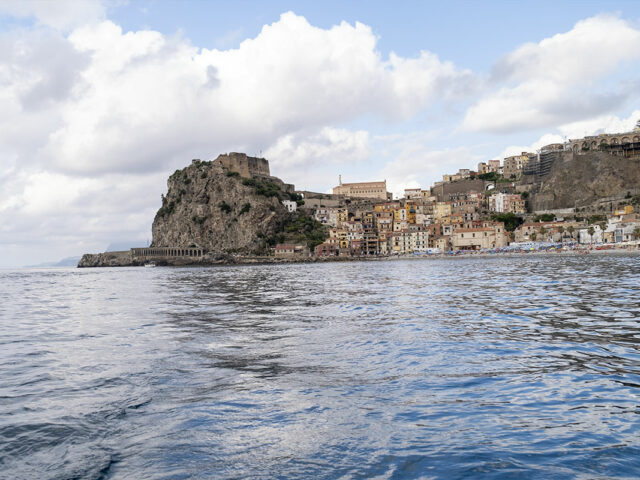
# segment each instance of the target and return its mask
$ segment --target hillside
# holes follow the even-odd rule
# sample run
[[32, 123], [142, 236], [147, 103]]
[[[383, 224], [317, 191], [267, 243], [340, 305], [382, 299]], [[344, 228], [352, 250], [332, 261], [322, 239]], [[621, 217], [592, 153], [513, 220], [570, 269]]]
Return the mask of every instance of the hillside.
[[604, 152], [588, 152], [577, 154], [570, 152], [561, 152], [549, 172], [534, 183], [529, 179], [523, 177], [523, 184], [531, 183], [531, 206], [534, 211], [590, 206], [597, 203], [615, 202], [623, 198], [629, 192], [636, 194], [640, 193], [640, 159], [635, 159], [612, 155]]
[[289, 214], [280, 200], [295, 197], [291, 188], [275, 177], [246, 178], [226, 168], [219, 162], [208, 162], [194, 161], [191, 165], [176, 172], [168, 178], [168, 192], [162, 199], [162, 205], [155, 217], [152, 228], [153, 247], [184, 247], [197, 246], [211, 252], [251, 254], [264, 251], [264, 239], [276, 235]]

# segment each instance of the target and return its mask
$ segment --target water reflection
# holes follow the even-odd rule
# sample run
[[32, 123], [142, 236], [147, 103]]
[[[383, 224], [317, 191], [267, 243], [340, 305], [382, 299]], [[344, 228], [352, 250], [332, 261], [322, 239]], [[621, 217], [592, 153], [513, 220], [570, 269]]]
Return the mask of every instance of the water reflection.
[[3, 320], [0, 340], [0, 465], [21, 477], [45, 471], [52, 477], [127, 478], [247, 477], [446, 478], [523, 476], [527, 477], [630, 476], [640, 468], [638, 388], [640, 384], [640, 301], [640, 264], [638, 256], [559, 256], [180, 269], [56, 270], [0, 273], [0, 306]]

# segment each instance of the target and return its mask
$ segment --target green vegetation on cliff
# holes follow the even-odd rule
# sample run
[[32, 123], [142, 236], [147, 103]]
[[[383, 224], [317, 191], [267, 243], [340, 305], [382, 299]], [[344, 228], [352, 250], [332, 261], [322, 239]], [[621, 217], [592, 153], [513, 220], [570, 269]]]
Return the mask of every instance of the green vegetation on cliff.
[[280, 199], [284, 198], [285, 194], [281, 189], [279, 185], [274, 182], [265, 179], [249, 178], [245, 178], [241, 180], [243, 185], [251, 187], [255, 189], [255, 193], [262, 196], [269, 197], [276, 197]]
[[[243, 178], [240, 182], [244, 185], [254, 189], [256, 194], [262, 196], [269, 198], [274, 197], [280, 200], [288, 200], [295, 201], [299, 207], [305, 203], [301, 195], [291, 192], [286, 192], [282, 190], [279, 184], [264, 178]], [[227, 176], [231, 173], [236, 173], [234, 172], [227, 172]]]
[[551, 222], [555, 221], [556, 218], [554, 214], [549, 213], [545, 214], [536, 215], [534, 219], [535, 222]]
[[276, 232], [268, 236], [260, 234], [258, 236], [264, 240], [263, 252], [267, 253], [269, 248], [277, 244], [288, 243], [303, 245], [307, 246], [312, 250], [318, 245], [325, 241], [328, 236], [328, 228], [306, 213], [300, 211], [287, 215], [278, 226]]
[[523, 218], [515, 215], [514, 213], [509, 212], [507, 213], [503, 213], [493, 214], [491, 217], [493, 221], [502, 222], [504, 223], [506, 231], [514, 231], [517, 227], [523, 223]]
[[210, 252], [223, 253], [233, 252], [248, 255], [263, 250], [264, 240], [259, 235], [270, 236], [282, 230], [282, 224], [289, 215], [281, 200], [290, 198], [292, 194], [285, 190], [290, 188], [276, 178], [257, 177], [249, 180], [217, 163], [194, 160], [190, 165], [173, 173], [167, 181], [167, 193], [162, 196], [162, 204], [155, 217], [152, 229], [154, 246], [183, 247], [193, 244]]

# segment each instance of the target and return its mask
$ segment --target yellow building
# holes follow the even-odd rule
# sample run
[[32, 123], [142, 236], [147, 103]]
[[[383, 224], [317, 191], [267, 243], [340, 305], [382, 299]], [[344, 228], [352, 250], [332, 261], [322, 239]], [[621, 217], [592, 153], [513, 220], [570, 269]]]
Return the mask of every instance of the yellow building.
[[619, 209], [615, 210], [614, 215], [626, 215], [633, 214], [634, 212], [634, 207], [631, 205], [627, 205]]
[[406, 209], [403, 207], [399, 207], [394, 210], [394, 222], [398, 222], [405, 221], [406, 219]]
[[338, 227], [340, 227], [345, 223], [348, 221], [348, 209], [346, 208], [338, 208], [336, 211], [336, 223]]
[[452, 224], [460, 224], [464, 223], [464, 215], [457, 213], [456, 213], [449, 216], [449, 223]]
[[336, 228], [332, 228], [329, 232], [330, 239], [335, 239], [340, 248], [349, 248], [348, 233], [346, 229]]
[[507, 245], [507, 238], [505, 233], [503, 224], [497, 223], [492, 227], [478, 228], [459, 228], [452, 234], [452, 244], [454, 250], [475, 250], [499, 248]]
[[391, 199], [392, 195], [391, 193], [387, 192], [386, 185], [386, 180], [379, 182], [346, 183], [342, 183], [341, 177], [340, 175], [339, 185], [333, 188], [333, 195], [343, 195], [347, 197], [362, 198], [377, 198], [385, 201]]
[[400, 203], [398, 202], [384, 202], [386, 203], [381, 203], [374, 205], [374, 212], [392, 212], [396, 210], [400, 205]]
[[452, 212], [451, 207], [451, 202], [437, 202], [434, 207], [434, 211], [433, 215], [436, 220], [439, 219], [450, 216]]
[[416, 222], [416, 206], [412, 203], [407, 203], [409, 204], [405, 204], [406, 216], [407, 221], [411, 224], [415, 224]]

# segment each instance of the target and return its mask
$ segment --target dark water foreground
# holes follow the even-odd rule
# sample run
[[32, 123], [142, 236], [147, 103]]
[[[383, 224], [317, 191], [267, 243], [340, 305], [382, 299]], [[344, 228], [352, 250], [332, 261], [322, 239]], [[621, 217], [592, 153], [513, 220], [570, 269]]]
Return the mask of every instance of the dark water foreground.
[[177, 269], [0, 270], [0, 479], [67, 479], [76, 478], [145, 479], [222, 478], [636, 478], [640, 475], [640, 257], [634, 256], [534, 257]]

